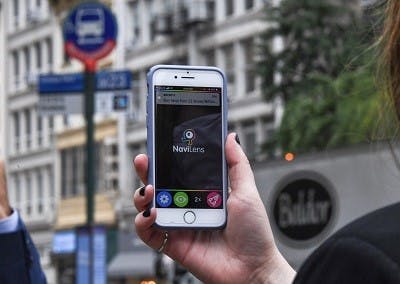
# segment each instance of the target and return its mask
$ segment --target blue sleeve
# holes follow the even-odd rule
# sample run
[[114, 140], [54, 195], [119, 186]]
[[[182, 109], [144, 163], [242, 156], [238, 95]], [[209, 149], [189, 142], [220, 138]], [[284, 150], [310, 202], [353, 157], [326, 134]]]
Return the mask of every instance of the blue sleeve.
[[19, 228], [19, 216], [18, 211], [14, 210], [12, 214], [8, 217], [0, 220], [0, 234], [14, 232], [18, 230]]
[[0, 283], [5, 284], [23, 283], [36, 284], [46, 284], [46, 279], [40, 265], [39, 255], [31, 239], [31, 238], [22, 221], [17, 215], [17, 229], [10, 232], [4, 232], [0, 234]]

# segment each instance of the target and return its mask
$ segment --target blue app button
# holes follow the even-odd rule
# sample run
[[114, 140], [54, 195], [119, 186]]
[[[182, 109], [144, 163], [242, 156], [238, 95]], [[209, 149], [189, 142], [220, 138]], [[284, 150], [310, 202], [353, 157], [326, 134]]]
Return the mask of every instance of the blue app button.
[[170, 193], [165, 191], [163, 191], [158, 193], [156, 198], [157, 202], [157, 204], [161, 207], [169, 207], [171, 205], [172, 201], [172, 197]]

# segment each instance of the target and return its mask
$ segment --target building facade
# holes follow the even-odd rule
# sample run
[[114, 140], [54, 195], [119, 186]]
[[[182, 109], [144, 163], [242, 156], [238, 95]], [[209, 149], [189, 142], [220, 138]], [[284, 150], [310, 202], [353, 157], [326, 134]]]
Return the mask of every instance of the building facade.
[[54, 271], [51, 266], [50, 253], [52, 238], [52, 224], [54, 220], [57, 195], [55, 188], [56, 179], [55, 175], [54, 134], [55, 119], [51, 117], [38, 117], [37, 112], [37, 95], [36, 90], [37, 74], [54, 72], [57, 61], [55, 56], [56, 24], [47, 1], [1, 1], [1, 16], [2, 60], [1, 65], [2, 83], [1, 92], [3, 111], [3, 119], [2, 146], [8, 166], [9, 195], [12, 205], [19, 210], [27, 225], [42, 257], [42, 264], [50, 282], [54, 282]]
[[[99, 64], [100, 69], [130, 69], [133, 73], [133, 113], [125, 115], [96, 115], [98, 162], [98, 175], [97, 192], [106, 198], [115, 211], [115, 216], [107, 215], [111, 225], [121, 231], [127, 231], [136, 212], [130, 200], [134, 189], [141, 184], [132, 167], [132, 159], [136, 154], [146, 152], [145, 102], [146, 94], [146, 72], [154, 64], [216, 65], [226, 72], [228, 80], [229, 110], [229, 130], [238, 132], [246, 152], [252, 160], [259, 159], [261, 146], [268, 138], [279, 120], [282, 107], [279, 101], [266, 103], [261, 96], [260, 80], [256, 74], [255, 65], [258, 37], [267, 27], [263, 20], [263, 7], [271, 2], [260, 0], [245, 1], [239, 0], [209, 1], [197, 0], [182, 1], [177, 0], [116, 0], [104, 1], [115, 12], [119, 27], [118, 44], [116, 50]], [[5, 55], [0, 59], [0, 73], [3, 83], [0, 88], [0, 109], [1, 137], [0, 154], [4, 155], [8, 166], [9, 186], [11, 202], [21, 213], [39, 250], [49, 283], [60, 282], [60, 270], [53, 265], [52, 246], [54, 232], [72, 228], [84, 222], [84, 218], [76, 217], [79, 222], [68, 223], [70, 208], [79, 205], [84, 194], [84, 121], [81, 115], [57, 116], [39, 116], [37, 108], [38, 100], [37, 83], [39, 74], [74, 72], [82, 71], [81, 64], [66, 57], [63, 50], [62, 23], [71, 5], [70, 1], [59, 1], [51, 3], [46, 0], [2, 0], [0, 14], [0, 52]]]

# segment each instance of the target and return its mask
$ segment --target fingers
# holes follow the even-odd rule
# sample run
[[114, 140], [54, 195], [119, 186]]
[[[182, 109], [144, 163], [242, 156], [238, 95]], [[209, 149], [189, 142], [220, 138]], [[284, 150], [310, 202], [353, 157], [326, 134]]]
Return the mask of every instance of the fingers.
[[143, 183], [146, 184], [148, 183], [148, 157], [144, 154], [140, 154], [135, 157], [134, 162], [133, 162], [137, 173]]
[[136, 209], [140, 212], [146, 210], [152, 202], [154, 194], [154, 189], [152, 185], [148, 185], [140, 188], [135, 191], [133, 199]]
[[254, 180], [254, 176], [251, 167], [247, 158], [241, 147], [235, 139], [237, 134], [233, 133], [228, 135], [226, 142], [226, 158], [228, 166], [228, 171], [230, 182], [232, 192], [236, 191], [245, 193], [252, 189], [256, 189]]
[[152, 208], [141, 213], [138, 213], [135, 218], [136, 233], [146, 244], [155, 250], [158, 250], [162, 244], [164, 239], [164, 233], [159, 229], [154, 227], [153, 225], [156, 219], [156, 208]]

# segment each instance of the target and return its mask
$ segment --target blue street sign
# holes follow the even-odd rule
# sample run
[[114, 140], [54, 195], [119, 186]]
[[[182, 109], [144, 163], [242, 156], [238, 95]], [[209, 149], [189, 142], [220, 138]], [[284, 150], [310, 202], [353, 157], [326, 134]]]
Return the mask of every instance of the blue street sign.
[[106, 258], [107, 254], [106, 245], [107, 247], [106, 238], [106, 228], [99, 226], [93, 227], [93, 251], [94, 255], [93, 262], [93, 283], [100, 284], [106, 284]]
[[83, 73], [73, 73], [69, 74], [65, 74], [57, 75], [52, 74], [48, 75], [39, 75], [39, 81], [38, 85], [40, 94], [45, 94], [68, 93], [79, 93], [83, 92]]
[[99, 90], [126, 90], [131, 88], [131, 79], [132, 75], [130, 71], [101, 71], [96, 73], [96, 89]]
[[76, 284], [85, 284], [89, 283], [90, 271], [90, 259], [89, 261], [90, 254], [89, 250], [90, 248], [89, 229], [85, 227], [86, 228], [79, 228], [77, 231], [77, 242], [76, 265]]
[[[38, 84], [40, 97], [39, 102], [39, 111], [41, 115], [49, 115], [66, 114], [83, 113], [84, 99], [83, 93], [84, 89], [84, 78], [82, 73], [69, 73], [71, 74], [53, 75], [55, 74], [45, 75], [40, 75]], [[103, 71], [96, 73], [95, 102], [95, 108], [97, 113], [106, 113], [128, 111], [130, 107], [131, 89], [132, 75], [130, 71], [126, 70], [120, 71]]]
[[84, 62], [90, 59], [97, 60], [107, 55], [116, 46], [117, 28], [117, 23], [115, 17], [108, 7], [101, 3], [97, 2], [86, 2], [78, 5], [69, 13], [64, 22], [63, 28], [65, 47], [67, 54]]
[[65, 254], [74, 253], [76, 248], [76, 235], [74, 230], [69, 230], [65, 231], [55, 232], [52, 245], [52, 252], [55, 254]]
[[[67, 74], [63, 74], [57, 75], [52, 74], [48, 75], [39, 75], [39, 93], [42, 94], [73, 93], [82, 93], [84, 88], [83, 86], [84, 82], [83, 73], [71, 73]], [[131, 77], [132, 75], [130, 71], [125, 70], [121, 71], [102, 71], [96, 73], [96, 91], [115, 90], [127, 90], [131, 89]]]

